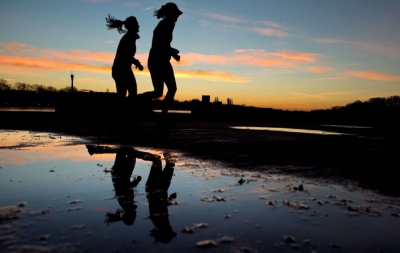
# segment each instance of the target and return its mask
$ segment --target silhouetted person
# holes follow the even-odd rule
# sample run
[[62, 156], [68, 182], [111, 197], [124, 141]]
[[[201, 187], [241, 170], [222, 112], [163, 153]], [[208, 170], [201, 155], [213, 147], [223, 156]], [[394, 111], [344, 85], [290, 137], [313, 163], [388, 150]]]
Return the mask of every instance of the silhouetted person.
[[111, 169], [112, 180], [115, 191], [115, 196], [117, 197], [119, 205], [123, 209], [119, 209], [114, 213], [107, 212], [105, 222], [108, 225], [122, 220], [125, 224], [129, 226], [133, 225], [136, 218], [136, 209], [137, 207], [134, 203], [134, 188], [138, 185], [141, 180], [141, 176], [135, 177], [131, 182], [131, 178], [136, 162], [136, 158], [138, 158], [149, 161], [155, 161], [160, 159], [160, 157], [149, 153], [139, 151], [130, 147], [123, 147], [115, 148], [106, 146], [90, 145], [86, 145], [87, 148], [90, 155], [97, 154], [116, 153], [115, 163]]
[[167, 160], [164, 170], [162, 170], [162, 164], [161, 159], [153, 161], [153, 162], [146, 185], [146, 194], [148, 199], [149, 205], [150, 218], [152, 221], [155, 227], [154, 229], [150, 231], [151, 235], [163, 243], [169, 243], [176, 235], [171, 226], [169, 221], [168, 212], [168, 206], [171, 200], [176, 198], [176, 193], [173, 193], [168, 199], [168, 189], [170, 185], [174, 170], [174, 163], [172, 163]]
[[[141, 72], [143, 70], [143, 66], [141, 65], [140, 61], [134, 58], [136, 51], [136, 40], [140, 38], [138, 34], [139, 30], [139, 25], [137, 19], [133, 16], [128, 17], [125, 21], [118, 20], [109, 14], [106, 20], [108, 29], [117, 29], [120, 34], [125, 32], [119, 43], [112, 68], [112, 76], [115, 81], [117, 93], [119, 97], [119, 115], [121, 120], [127, 116], [128, 108], [133, 108], [137, 93], [137, 83], [131, 67], [133, 63]], [[126, 98], [126, 94], [128, 91], [128, 101]], [[122, 29], [124, 25], [127, 30]]]
[[170, 126], [170, 123], [166, 122], [166, 118], [170, 104], [172, 103], [177, 89], [173, 68], [170, 62], [171, 56], [177, 61], [180, 61], [179, 51], [171, 46], [175, 24], [178, 18], [182, 13], [174, 3], [167, 3], [153, 13], [158, 19], [162, 19], [158, 24], [153, 33], [152, 46], [149, 54], [148, 63], [148, 67], [151, 75], [154, 91], [143, 93], [142, 97], [145, 101], [161, 97], [163, 93], [164, 82], [168, 89], [165, 97], [163, 103], [162, 113], [157, 125], [162, 127], [166, 127]]

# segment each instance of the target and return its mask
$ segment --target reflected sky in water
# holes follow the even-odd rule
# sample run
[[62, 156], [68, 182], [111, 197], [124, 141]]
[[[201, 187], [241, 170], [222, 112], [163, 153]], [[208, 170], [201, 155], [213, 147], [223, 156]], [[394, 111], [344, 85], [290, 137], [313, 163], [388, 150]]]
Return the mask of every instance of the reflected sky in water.
[[54, 108], [50, 108], [32, 107], [0, 107], [0, 111], [24, 112], [55, 112], [55, 110]]
[[363, 129], [371, 129], [374, 127], [363, 126], [359, 126], [343, 125], [320, 125], [323, 126], [332, 127], [347, 128]]
[[252, 130], [271, 131], [287, 132], [296, 133], [312, 134], [325, 135], [351, 135], [349, 134], [334, 132], [319, 130], [302, 129], [292, 128], [272, 127], [265, 127], [245, 126], [232, 126], [231, 128], [235, 129], [244, 130]]
[[[123, 252], [196, 252], [213, 251], [228, 252], [235, 250], [242, 252], [278, 252], [282, 249], [299, 248], [301, 253], [316, 250], [320, 252], [379, 251], [400, 252], [398, 229], [400, 222], [396, 215], [400, 214], [399, 199], [379, 196], [371, 192], [352, 187], [329, 184], [321, 180], [309, 180], [267, 173], [242, 171], [212, 163], [196, 160], [175, 152], [137, 147], [99, 146], [86, 146], [74, 139], [64, 142], [55, 142], [51, 145], [30, 147], [1, 149], [0, 190], [0, 237], [5, 238], [1, 243], [1, 251], [7, 248], [17, 251], [23, 246], [36, 250], [40, 247], [67, 251], [104, 252], [118, 251]], [[7, 146], [5, 132], [1, 132], [0, 146]], [[210, 248], [202, 249], [195, 245], [203, 240], [213, 240], [202, 242]], [[32, 136], [36, 134], [13, 132], [9, 134]], [[48, 138], [50, 142], [61, 139], [49, 139], [45, 133], [41, 139]]]

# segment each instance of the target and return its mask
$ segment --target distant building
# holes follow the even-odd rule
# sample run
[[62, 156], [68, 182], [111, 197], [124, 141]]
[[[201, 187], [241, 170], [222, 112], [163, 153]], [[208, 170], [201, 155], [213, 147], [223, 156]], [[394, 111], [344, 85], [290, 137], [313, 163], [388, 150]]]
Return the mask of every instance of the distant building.
[[227, 98], [227, 104], [229, 105], [233, 105], [233, 99], [231, 98]]
[[210, 95], [203, 95], [202, 98], [202, 103], [210, 103]]

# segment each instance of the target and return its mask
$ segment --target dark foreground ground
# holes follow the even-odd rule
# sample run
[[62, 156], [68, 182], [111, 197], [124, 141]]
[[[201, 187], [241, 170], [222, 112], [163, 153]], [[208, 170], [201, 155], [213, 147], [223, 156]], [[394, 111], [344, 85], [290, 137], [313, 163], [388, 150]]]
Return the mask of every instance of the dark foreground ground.
[[[140, 121], [136, 124], [119, 125], [113, 116], [99, 115], [83, 115], [42, 112], [0, 112], [0, 129], [41, 131], [48, 132], [53, 132], [83, 137], [93, 143], [127, 145], [171, 149], [175, 149], [197, 158], [221, 162], [233, 167], [240, 168], [244, 170], [269, 170], [280, 173], [289, 173], [312, 178], [321, 178], [346, 184], [351, 183], [389, 195], [400, 196], [399, 178], [396, 174], [400, 167], [400, 137], [397, 128], [346, 128], [320, 125], [316, 124], [280, 124], [275, 122], [263, 123], [208, 120], [197, 120], [188, 115], [171, 115], [177, 124], [176, 128], [169, 130], [161, 130], [155, 127], [155, 118], [151, 117]], [[302, 134], [266, 131], [240, 130], [229, 128], [231, 126], [255, 126], [284, 127], [308, 129], [315, 129], [352, 134], [340, 136]]]

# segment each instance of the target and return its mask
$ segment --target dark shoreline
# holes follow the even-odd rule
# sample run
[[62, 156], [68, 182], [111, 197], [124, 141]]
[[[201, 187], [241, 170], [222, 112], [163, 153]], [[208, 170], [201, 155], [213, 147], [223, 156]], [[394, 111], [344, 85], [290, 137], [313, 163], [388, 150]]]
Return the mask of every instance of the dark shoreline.
[[[269, 170], [280, 173], [288, 173], [313, 178], [325, 179], [342, 183], [350, 182], [355, 183], [364, 188], [372, 189], [384, 194], [400, 196], [396, 173], [400, 165], [400, 148], [398, 144], [400, 139], [397, 128], [371, 128], [359, 129], [324, 126], [320, 124], [298, 124], [270, 122], [266, 123], [249, 122], [228, 120], [200, 120], [187, 115], [171, 115], [177, 124], [177, 128], [170, 130], [160, 130], [155, 127], [155, 117], [149, 117], [140, 121], [136, 124], [121, 126], [112, 115], [77, 114], [42, 112], [0, 112], [0, 129], [9, 130], [26, 130], [57, 133], [82, 137], [93, 143], [115, 145], [127, 145], [178, 150], [196, 158], [221, 162], [233, 167], [245, 170]], [[228, 128], [237, 125], [244, 126], [261, 126], [298, 128], [340, 132], [355, 135], [329, 136], [280, 132], [241, 130]]]

